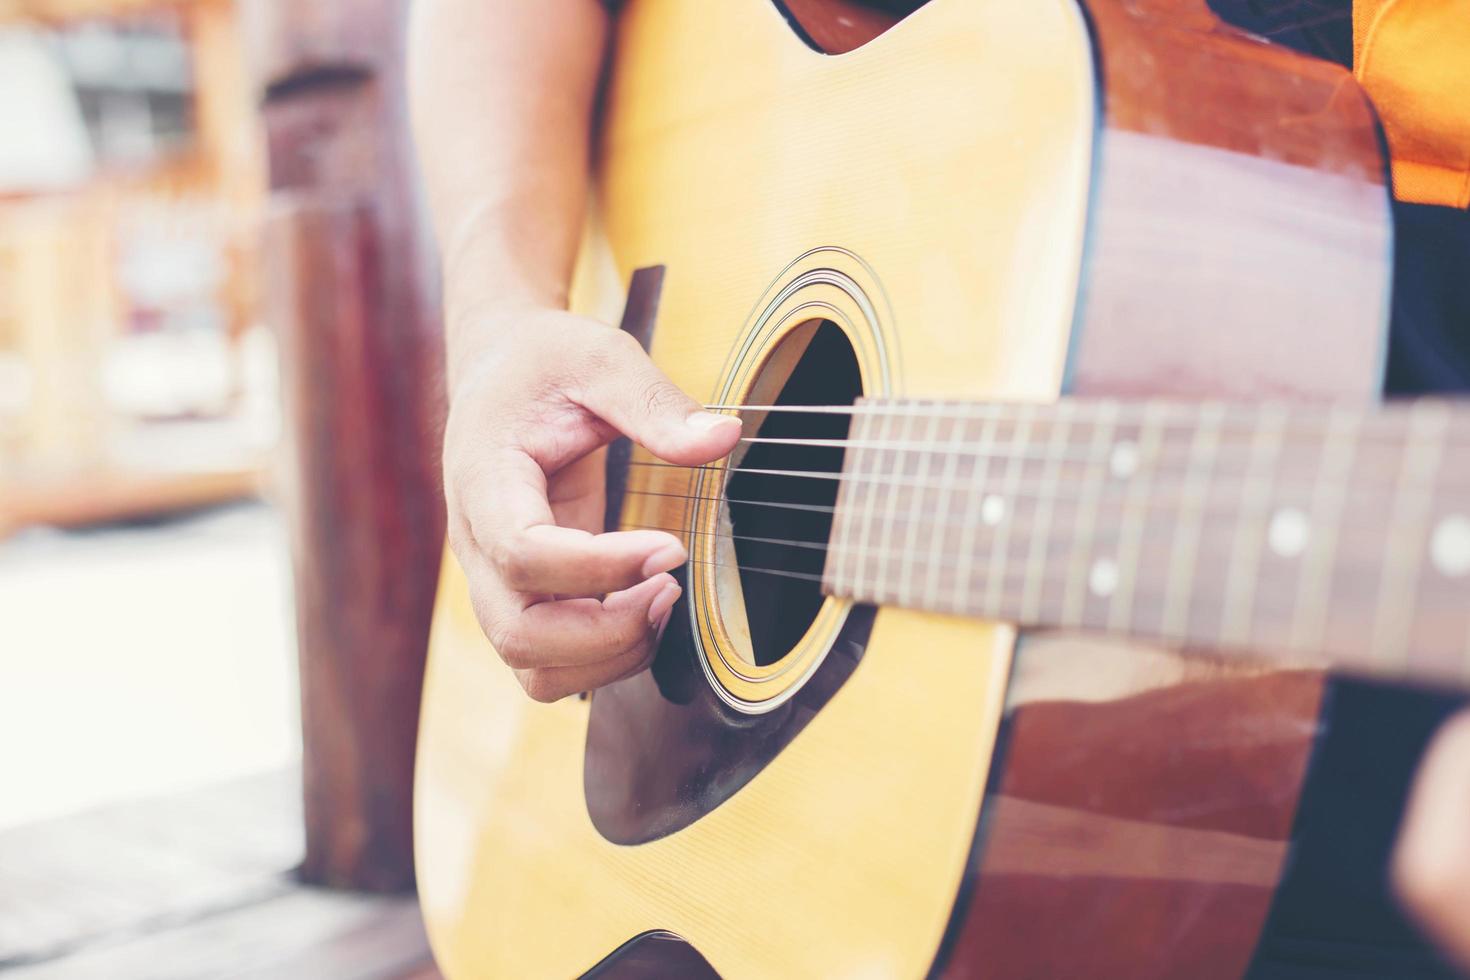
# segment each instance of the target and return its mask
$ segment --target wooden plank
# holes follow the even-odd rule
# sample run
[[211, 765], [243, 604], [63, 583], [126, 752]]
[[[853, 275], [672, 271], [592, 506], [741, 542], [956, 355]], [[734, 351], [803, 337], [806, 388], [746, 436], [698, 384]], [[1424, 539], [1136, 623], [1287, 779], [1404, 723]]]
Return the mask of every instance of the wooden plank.
[[403, 61], [406, 0], [333, 0], [311, 4], [274, 0], [250, 5], [252, 62], [260, 68], [271, 187], [278, 202], [269, 228], [264, 276], [267, 318], [280, 329], [288, 448], [284, 496], [292, 531], [302, 680], [307, 840], [302, 876], [314, 883], [384, 892], [413, 887], [412, 790], [419, 698], [445, 518], [439, 475], [442, 348], [427, 230], [413, 186]]
[[303, 886], [293, 872], [303, 848], [299, 772], [288, 770], [241, 779], [180, 795], [113, 806], [0, 833], [0, 968], [8, 980], [71, 980], [78, 977], [135, 978], [361, 978], [436, 977], [415, 899], [344, 895]]
[[411, 800], [420, 690], [442, 537], [442, 503], [435, 474], [436, 438], [422, 408], [416, 367], [428, 363], [425, 345], [404, 323], [386, 316], [379, 299], [385, 277], [378, 212], [372, 206], [340, 202], [296, 205], [280, 213], [270, 230], [270, 290], [281, 335], [284, 403], [290, 423], [283, 484], [292, 540], [301, 678], [307, 842], [303, 873], [313, 883], [380, 891], [406, 890], [413, 886]]
[[180, 796], [117, 805], [69, 817], [0, 832], [0, 968], [44, 961], [169, 923], [201, 918], [214, 910], [239, 907], [283, 894], [295, 886], [288, 874], [301, 854], [299, 775], [291, 770], [235, 781]]
[[192, 980], [224, 976], [237, 980], [319, 980], [387, 980], [432, 969], [427, 942], [415, 899], [342, 894], [295, 885], [282, 893], [172, 927], [154, 928], [115, 943], [93, 946], [52, 961], [14, 969], [6, 980], [75, 980], [92, 977], [114, 980]]

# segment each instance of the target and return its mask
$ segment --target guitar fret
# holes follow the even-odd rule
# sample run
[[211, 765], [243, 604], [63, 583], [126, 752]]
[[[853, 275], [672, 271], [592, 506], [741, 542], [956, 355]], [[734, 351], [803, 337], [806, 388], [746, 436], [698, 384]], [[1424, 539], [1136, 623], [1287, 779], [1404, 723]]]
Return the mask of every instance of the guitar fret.
[[[878, 496], [873, 486], [865, 485], [862, 489], [863, 506], [861, 519], [858, 523], [859, 540], [854, 553], [855, 573], [851, 579], [853, 595], [868, 596], [867, 582], [871, 559], [870, 543], [875, 507]], [[858, 474], [860, 479], [869, 478], [876, 475], [881, 462], [891, 451], [878, 449], [864, 451], [863, 462], [871, 468]], [[882, 444], [887, 442], [895, 415], [890, 413], [880, 413], [878, 417], [877, 430], [873, 441]]]
[[1054, 501], [1057, 494], [1061, 457], [1067, 448], [1067, 439], [1071, 431], [1073, 404], [1066, 402], [1058, 404], [1055, 417], [1049, 424], [1051, 428], [1032, 526], [1030, 547], [1026, 561], [1024, 582], [1020, 606], [1020, 618], [1024, 621], [1034, 621], [1037, 615], [1041, 591], [1041, 581], [1045, 568]]
[[[982, 504], [981, 517], [995, 526], [984, 601], [980, 611], [993, 615], [999, 611], [1008, 559], [1008, 550], [1011, 529], [1014, 523], [1015, 504], [1024, 456], [1018, 453], [1011, 456], [1007, 463], [1003, 496], [997, 498], [989, 495]], [[1032, 423], [1030, 411], [1024, 405], [1018, 412], [1011, 439], [1012, 445], [1027, 447]], [[993, 522], [986, 519], [985, 508], [998, 499], [1002, 510], [991, 509], [996, 516]]]
[[[919, 536], [929, 490], [925, 488], [917, 488], [912, 491], [914, 499], [909, 510], [910, 515], [908, 541], [902, 557], [900, 583], [898, 593], [898, 603], [906, 608], [914, 604], [913, 576], [915, 563], [919, 552]], [[935, 445], [941, 413], [931, 412], [928, 417], [923, 440], [923, 445]], [[904, 453], [905, 458], [914, 460], [915, 478], [919, 475], [923, 458], [918, 453]], [[956, 458], [952, 455], [945, 460], [945, 473], [951, 472], [956, 464]], [[941, 478], [940, 483], [947, 484], [946, 478]], [[943, 514], [941, 509], [935, 514]], [[908, 467], [904, 466], [906, 476]]]
[[[834, 524], [832, 544], [827, 557], [825, 575], [827, 587], [835, 590], [849, 588], [854, 582], [856, 571], [854, 567], [857, 557], [854, 538], [859, 521], [853, 516], [859, 502], [860, 488], [855, 480], [842, 480], [838, 488], [833, 518]], [[863, 437], [872, 416], [854, 415], [849, 422], [847, 438], [854, 443], [844, 451], [843, 470], [857, 477], [864, 473], [863, 458], [868, 451]]]
[[1321, 647], [1327, 628], [1327, 600], [1331, 585], [1346, 494], [1346, 484], [1357, 449], [1357, 433], [1361, 420], [1361, 412], [1338, 407], [1332, 411], [1310, 507], [1313, 530], [1302, 566], [1289, 644], [1296, 650], [1310, 651]]
[[1212, 403], [1201, 409], [1200, 422], [1191, 447], [1188, 474], [1180, 504], [1179, 531], [1171, 552], [1161, 633], [1165, 637], [1183, 639], [1187, 634], [1189, 603], [1195, 572], [1199, 540], [1202, 530], [1205, 495], [1217, 452], [1224, 405]]
[[1227, 403], [1149, 403], [1136, 409], [1114, 400], [1083, 400], [1054, 405], [996, 405], [967, 415], [930, 402], [903, 402], [884, 412], [879, 404], [853, 418], [828, 557], [827, 588], [861, 601], [1013, 621], [1025, 627], [1079, 627], [1150, 637], [1186, 646], [1251, 649], [1279, 657], [1310, 650], [1362, 668], [1370, 649], [1427, 678], [1463, 666], [1470, 680], [1470, 526], [1466, 520], [1470, 459], [1447, 451], [1449, 419], [1463, 442], [1459, 409], [1440, 403], [1373, 409], [1263, 404], [1253, 412]]
[[1375, 607], [1372, 649], [1393, 666], [1402, 666], [1407, 662], [1410, 624], [1416, 599], [1415, 590], [1422, 561], [1421, 547], [1431, 514], [1434, 476], [1440, 465], [1443, 447], [1441, 437], [1448, 423], [1447, 409], [1441, 403], [1419, 402], [1411, 410], [1408, 441], [1402, 454], [1389, 525], [1394, 532], [1388, 535], [1378, 600]]
[[[877, 574], [884, 601], [890, 602], [897, 601], [905, 585], [901, 580], [896, 588], [891, 583], [892, 575], [882, 573], [888, 571], [896, 552], [894, 538], [894, 524], [899, 512], [899, 504], [905, 493], [914, 494], [917, 489], [909, 485], [903, 470], [906, 459], [915, 454], [905, 453], [899, 448], [883, 450], [884, 462], [881, 474], [886, 477], [899, 477], [886, 494], [887, 500], [883, 513], [879, 552], [874, 558], [881, 572]], [[901, 430], [894, 442], [897, 447], [913, 440], [912, 427], [921, 416], [907, 412], [902, 418]], [[907, 566], [900, 555], [898, 563], [901, 573]]]
[[1243, 647], [1249, 640], [1253, 618], [1254, 592], [1264, 537], [1264, 517], [1271, 494], [1270, 474], [1274, 473], [1284, 439], [1287, 418], [1280, 406], [1268, 405], [1259, 410], [1237, 518], [1235, 538], [1231, 548], [1220, 634], [1220, 639], [1226, 646]]
[[1132, 616], [1138, 559], [1142, 543], [1143, 525], [1151, 489], [1151, 470], [1157, 467], [1163, 432], [1156, 404], [1151, 402], [1146, 408], [1138, 439], [1140, 466], [1126, 495], [1117, 555], [1114, 561], [1118, 578], [1109, 607], [1107, 623], [1109, 629], [1120, 630], [1127, 626]]
[[1090, 450], [1092, 459], [1088, 464], [1082, 485], [1073, 551], [1069, 566], [1066, 588], [1060, 621], [1065, 624], [1081, 626], [1086, 592], [1084, 588], [1093, 558], [1092, 554], [1099, 501], [1098, 497], [1107, 467], [1105, 450], [1114, 443], [1118, 413], [1116, 403], [1108, 402], [1103, 405], [1096, 421]]
[[957, 564], [953, 583], [952, 612], [959, 614], [971, 612], [972, 594], [970, 586], [981, 516], [998, 420], [994, 415], [984, 420], [980, 437], [977, 443], [977, 459], [960, 525], [960, 539]]
[[929, 565], [924, 590], [931, 602], [937, 603], [940, 573], [948, 556], [944, 547], [946, 526], [954, 491], [959, 483], [958, 470], [960, 450], [964, 449], [966, 430], [960, 419], [951, 420], [949, 437], [945, 442], [948, 454], [942, 477], [938, 502], [934, 512], [936, 516], [929, 546]]

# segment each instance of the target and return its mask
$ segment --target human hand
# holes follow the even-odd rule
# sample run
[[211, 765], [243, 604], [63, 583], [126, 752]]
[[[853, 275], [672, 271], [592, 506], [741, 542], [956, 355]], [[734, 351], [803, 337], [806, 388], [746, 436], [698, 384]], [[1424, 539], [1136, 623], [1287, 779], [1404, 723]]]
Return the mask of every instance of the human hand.
[[1401, 898], [1426, 929], [1465, 968], [1470, 970], [1470, 711], [1451, 719], [1437, 734], [1419, 769], [1393, 860], [1393, 880]]
[[623, 433], [664, 461], [684, 465], [706, 464], [732, 451], [742, 430], [736, 418], [704, 412], [656, 367], [633, 338], [604, 324], [558, 310], [530, 309], [480, 318], [472, 330], [488, 342], [470, 359], [459, 363], [446, 427], [444, 466], [450, 544], [468, 579], [472, 601], [481, 628], [532, 698], [546, 703], [626, 677], [647, 667], [681, 589], [668, 572], [687, 559], [685, 547], [670, 533], [648, 530], [604, 532], [605, 445]]

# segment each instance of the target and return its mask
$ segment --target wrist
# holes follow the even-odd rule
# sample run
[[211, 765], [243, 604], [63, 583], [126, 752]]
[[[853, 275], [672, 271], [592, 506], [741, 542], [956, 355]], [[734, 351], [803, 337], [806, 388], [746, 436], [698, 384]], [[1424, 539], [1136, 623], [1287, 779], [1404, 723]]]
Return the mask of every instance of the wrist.
[[446, 312], [446, 329], [447, 389], [451, 404], [456, 400], [469, 381], [486, 373], [487, 363], [503, 359], [507, 348], [514, 344], [520, 326], [530, 319], [547, 311], [545, 306], [526, 303], [485, 300], [458, 304]]
[[575, 249], [564, 255], [566, 249], [547, 241], [545, 229], [529, 226], [519, 212], [487, 199], [465, 208], [463, 216], [443, 238], [441, 249], [446, 309], [464, 311], [465, 317], [477, 317], [507, 309], [564, 310], [567, 306], [570, 274]]

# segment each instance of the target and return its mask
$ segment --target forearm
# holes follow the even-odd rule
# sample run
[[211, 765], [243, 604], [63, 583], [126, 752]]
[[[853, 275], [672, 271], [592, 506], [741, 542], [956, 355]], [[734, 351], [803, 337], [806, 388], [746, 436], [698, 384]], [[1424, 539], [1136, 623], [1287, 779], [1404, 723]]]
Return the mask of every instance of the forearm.
[[410, 37], [410, 90], [415, 136], [443, 265], [451, 379], [491, 341], [502, 311], [564, 307], [580, 237], [586, 194], [589, 130], [607, 32], [607, 16], [596, 0], [414, 0]]

